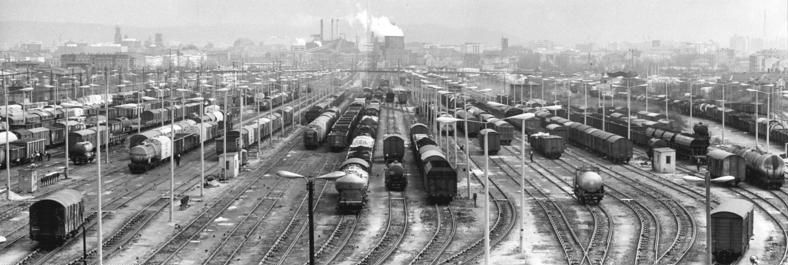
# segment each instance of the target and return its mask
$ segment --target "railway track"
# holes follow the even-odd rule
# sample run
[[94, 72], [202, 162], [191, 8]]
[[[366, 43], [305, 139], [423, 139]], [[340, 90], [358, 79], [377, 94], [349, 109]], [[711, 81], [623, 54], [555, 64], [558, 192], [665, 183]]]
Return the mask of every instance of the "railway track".
[[[352, 235], [355, 231], [358, 223], [358, 215], [342, 215], [337, 226], [334, 229], [322, 246], [315, 252], [315, 262], [318, 264], [333, 264], [341, 252], [341, 251], [349, 242]], [[303, 262], [304, 265], [308, 265], [308, 262]]]
[[[188, 242], [199, 235], [199, 233], [222, 213], [247, 190], [256, 185], [262, 178], [243, 178], [234, 189], [226, 192], [214, 203], [207, 207], [188, 223], [179, 230], [166, 242], [155, 250], [145, 258], [143, 264], [168, 264], [174, 257], [179, 252], [183, 249]], [[291, 145], [287, 149], [277, 153], [276, 158], [271, 161], [281, 161], [289, 151], [293, 149], [296, 145]], [[277, 166], [275, 163], [269, 163], [262, 172], [267, 172]], [[277, 180], [277, 186], [283, 180]]]
[[376, 244], [357, 264], [364, 265], [375, 264], [373, 265], [385, 264], [401, 243], [408, 229], [408, 209], [407, 198], [405, 198], [403, 193], [397, 192], [389, 192], [388, 205], [388, 217], [386, 225], [380, 240]]
[[[241, 221], [229, 231], [229, 235], [222, 239], [218, 246], [214, 247], [210, 255], [201, 264], [229, 264], [234, 256], [239, 252], [241, 247], [245, 244], [249, 237], [258, 229], [264, 218], [268, 216], [280, 199], [271, 196], [276, 192], [284, 192], [280, 190], [273, 189], [265, 196], [257, 200], [250, 214], [245, 214]], [[321, 197], [326, 186], [324, 182], [317, 200]], [[303, 170], [303, 165], [298, 169]], [[298, 216], [296, 211], [294, 218]], [[305, 199], [300, 203], [303, 205]]]
[[[143, 185], [129, 189], [130, 183], [122, 180], [128, 177], [120, 172], [126, 168], [125, 163], [117, 163], [111, 163], [112, 167], [106, 176], [116, 176], [101, 182], [110, 182], [115, 184], [105, 189], [106, 191], [121, 190], [125, 187], [125, 191], [120, 193], [110, 193], [111, 198], [106, 203], [104, 209], [109, 212], [125, 207], [126, 204], [138, 198], [147, 191], [151, 190], [169, 180], [165, 178], [155, 178], [156, 182], [148, 183], [148, 179], [139, 178], [132, 180]], [[132, 235], [139, 231], [138, 227], [144, 227], [150, 219], [163, 209], [162, 202], [155, 201], [144, 207], [142, 211], [136, 213], [130, 218], [112, 235], [106, 238], [104, 245], [112, 246], [116, 244], [122, 245], [129, 241], [130, 238], [121, 239], [131, 232]], [[52, 250], [43, 249], [36, 247], [16, 264], [34, 264], [45, 263], [60, 251], [64, 250], [66, 246], [74, 243], [78, 236], [76, 236]], [[3, 249], [10, 247], [25, 238], [27, 224], [21, 226], [11, 235], [15, 236], [3, 246]], [[70, 184], [71, 188], [82, 186], [88, 186], [95, 183], [96, 178], [85, 178], [76, 183]], [[178, 190], [197, 179], [199, 175], [198, 173], [178, 187]], [[66, 258], [72, 262], [82, 259], [81, 255], [77, 258]], [[92, 222], [87, 226], [91, 229], [96, 222]], [[88, 253], [95, 254], [96, 248]], [[168, 200], [165, 200], [164, 206], [168, 205]], [[213, 156], [213, 152], [208, 152]], [[106, 253], [116, 253], [114, 251]], [[107, 214], [102, 215], [106, 218]], [[211, 169], [213, 172], [217, 169]], [[80, 230], [77, 235], [81, 234]]]
[[[311, 210], [307, 208], [308, 197], [305, 193], [298, 206], [295, 210], [286, 226], [281, 231], [284, 231], [278, 235], [272, 243], [270, 248], [267, 251], [258, 264], [275, 264], [279, 265], [284, 264], [288, 256], [299, 242], [301, 237], [308, 228], [308, 221], [305, 217], [305, 211]], [[313, 199], [315, 200], [312, 211], [314, 211], [322, 198], [329, 182], [324, 181], [314, 183], [320, 186], [317, 196]]]
[[[670, 213], [676, 228], [675, 236], [666, 249], [657, 256], [656, 264], [676, 264], [682, 261], [695, 243], [697, 232], [697, 227], [694, 219], [691, 213], [681, 204], [657, 189], [639, 182], [635, 182], [629, 181], [628, 177], [619, 171], [610, 169], [602, 165], [600, 169], [605, 172], [611, 177], [627, 185], [633, 190], [628, 194], [645, 194], [653, 199], [646, 202], [657, 202], [665, 208]], [[575, 159], [586, 164], [598, 164], [598, 161], [593, 162], [578, 154], [574, 154], [574, 151], [566, 150], [565, 155], [569, 154]], [[660, 232], [663, 232], [664, 228], [660, 228]]]
[[[637, 243], [633, 257], [633, 264], [653, 264], [658, 257], [658, 244], [660, 235], [659, 231], [660, 229], [657, 220], [657, 215], [642, 204], [614, 188], [606, 185], [606, 196], [610, 197], [614, 199], [625, 207], [629, 209], [635, 214], [639, 224]], [[607, 251], [602, 252], [599, 248], [603, 245], [595, 244], [593, 240], [588, 246], [587, 251], [587, 258], [590, 264], [603, 264], [607, 257]], [[572, 174], [575, 169], [573, 165], [564, 160], [553, 160], [556, 164], [565, 169]], [[594, 218], [597, 218], [598, 214], [594, 213]], [[594, 235], [600, 234], [595, 230]], [[609, 245], [604, 248], [610, 249]]]
[[762, 256], [759, 260], [764, 264], [785, 264], [788, 253], [788, 222], [788, 216], [785, 211], [788, 211], [788, 194], [781, 190], [777, 191], [765, 191], [776, 198], [777, 202], [763, 194], [760, 194], [764, 191], [752, 191], [760, 189], [752, 186], [745, 186], [740, 183], [745, 188], [735, 189], [730, 189], [735, 193], [739, 195], [753, 204], [755, 208], [759, 209], [770, 218], [780, 232], [782, 239], [780, 243], [774, 243], [769, 246], [772, 250], [766, 253], [772, 252], [772, 255]]
[[[612, 221], [607, 211], [603, 207], [599, 207], [584, 205], [586, 209], [591, 215], [594, 224], [590, 239], [584, 249], [585, 254], [580, 264], [588, 263], [592, 265], [605, 264], [613, 238]], [[554, 172], [549, 170], [542, 165], [537, 163], [527, 163], [528, 166], [536, 171], [546, 179], [556, 186], [562, 191], [572, 197], [573, 193], [561, 187], [569, 187], [571, 191], [572, 185]], [[569, 176], [573, 176], [574, 172], [574, 168], [561, 166], [566, 169]], [[503, 147], [513, 154], [512, 147]]]
[[527, 187], [513, 176], [520, 176], [515, 169], [508, 163], [499, 157], [490, 157], [490, 159], [499, 169], [503, 170], [510, 179], [515, 183], [522, 186], [527, 195], [535, 201], [545, 215], [553, 231], [555, 236], [562, 248], [567, 264], [583, 264], [586, 254], [585, 247], [580, 240], [575, 230], [570, 223], [563, 209], [544, 191], [531, 181], [526, 178]]
[[[199, 235], [207, 226], [230, 206], [235, 201], [258, 183], [263, 178], [243, 178], [233, 189], [225, 193], [218, 200], [218, 201], [205, 209], [193, 220], [147, 257], [143, 263], [146, 264], [165, 264], [172, 260], [176, 254], [180, 252], [188, 242]], [[261, 172], [269, 172], [275, 168], [283, 165], [278, 163], [287, 157], [288, 153], [295, 148], [296, 144], [285, 144], [290, 147], [278, 152], [262, 166], [263, 170], [257, 169]], [[229, 253], [236, 254], [238, 248], [234, 247], [234, 250], [229, 252], [218, 252], [220, 257], [225, 256]], [[292, 164], [293, 167], [299, 164], [304, 165], [307, 163], [294, 163], [289, 161], [283, 164]], [[278, 187], [283, 181], [278, 179], [273, 187]], [[298, 155], [296, 160], [305, 157]]]
[[[487, 229], [490, 229], [490, 245], [493, 247], [502, 241], [511, 231], [516, 223], [517, 217], [514, 204], [511, 198], [509, 198], [500, 186], [494, 181], [491, 178], [489, 182], [492, 188], [489, 193], [489, 197], [484, 199], [490, 200], [497, 210], [496, 211], [495, 222]], [[480, 238], [470, 245], [453, 254], [440, 262], [442, 264], [467, 264], [472, 262], [484, 253], [484, 238]], [[471, 173], [483, 187], [484, 182], [481, 176]], [[475, 166], [476, 161], [472, 158], [472, 162]]]
[[433, 205], [436, 213], [436, 230], [427, 244], [419, 252], [409, 264], [411, 265], [420, 264], [437, 264], [441, 256], [444, 254], [456, 235], [456, 225], [454, 212], [452, 210], [451, 206], [445, 206]]

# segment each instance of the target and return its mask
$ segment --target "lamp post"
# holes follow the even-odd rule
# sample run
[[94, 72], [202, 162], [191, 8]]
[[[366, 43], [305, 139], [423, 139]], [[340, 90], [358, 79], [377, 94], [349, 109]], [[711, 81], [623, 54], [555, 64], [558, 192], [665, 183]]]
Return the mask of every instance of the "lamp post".
[[[97, 249], [98, 249], [97, 253], [99, 261], [99, 265], [103, 265], [103, 255], [102, 244], [103, 240], [102, 227], [103, 222], [102, 219], [102, 187], [101, 164], [101, 137], [97, 134], [96, 140], [97, 142], [96, 148], [97, 162], [97, 216], [97, 235], [98, 239], [97, 244], [98, 244]], [[97, 128], [98, 128], [100, 121], [97, 116], [96, 123]]]
[[301, 178], [305, 180], [308, 193], [308, 207], [307, 214], [308, 212], [309, 232], [309, 264], [311, 265], [315, 264], [314, 259], [314, 221], [313, 214], [314, 206], [313, 208], [314, 179], [318, 179], [335, 180], [342, 177], [346, 175], [346, 173], [342, 171], [336, 171], [325, 174], [320, 176], [314, 177], [308, 177], [303, 175], [288, 171], [279, 171], [276, 173], [279, 177], [288, 178]]
[[525, 253], [524, 242], [524, 231], [525, 223], [524, 225], [525, 203], [525, 194], [524, 189], [526, 172], [525, 171], [525, 144], [526, 140], [525, 133], [525, 120], [533, 118], [535, 115], [532, 113], [525, 113], [517, 115], [507, 118], [512, 119], [517, 119], [521, 120], [521, 181], [521, 190], [519, 191], [521, 194], [521, 207], [520, 238], [520, 253], [523, 254]]
[[485, 181], [484, 187], [485, 185], [484, 214], [484, 223], [483, 221], [484, 229], [484, 264], [488, 265], [490, 260], [490, 240], [489, 217], [489, 165], [489, 153], [488, 149], [489, 145], [489, 138], [488, 134], [484, 134], [484, 143], [485, 169], [484, 173]]
[[[10, 142], [9, 136], [10, 132], [6, 130], [5, 137], [5, 153], [7, 181], [6, 189], [7, 198], [10, 202], [11, 198], [11, 175], [10, 170], [11, 172], [10, 157]], [[7, 127], [10, 123], [9, 118], [9, 114], [8, 105], [9, 107], [8, 100], [8, 96], [9, 96], [7, 88], [5, 84], [5, 76], [2, 76], [2, 85], [4, 93], [4, 99], [5, 103], [4, 114]], [[66, 160], [66, 169], [69, 163]]]
[[767, 152], [771, 149], [769, 148], [770, 142], [770, 126], [771, 120], [769, 114], [770, 114], [771, 92], [764, 92], [760, 91], [761, 87], [770, 87], [770, 88], [774, 86], [774, 84], [758, 84], [758, 89], [746, 89], [746, 91], [754, 92], [756, 96], [755, 105], [755, 112], [754, 110], [755, 118], [755, 132], [756, 142], [755, 144], [756, 148], [759, 148], [759, 127], [758, 121], [759, 117], [760, 103], [758, 99], [758, 94], [762, 93], [767, 95], [767, 104], [766, 133], [765, 131], [766, 137], [766, 148]]
[[[226, 168], [227, 160], [227, 124], [231, 117], [231, 116], [225, 114], [223, 125], [224, 136], [223, 137], [223, 157], [226, 164], [222, 165], [223, 179], [227, 179], [227, 172]], [[214, 90], [217, 92], [224, 92], [224, 107], [225, 113], [231, 113], [229, 106], [227, 102], [227, 95], [230, 89], [224, 88]], [[273, 135], [269, 136], [273, 138]]]
[[713, 179], [712, 180], [710, 176], [707, 171], [705, 178], [701, 178], [696, 176], [684, 176], [683, 179], [688, 182], [700, 183], [704, 183], [705, 189], [705, 195], [706, 227], [707, 231], [706, 236], [706, 264], [712, 265], [712, 231], [711, 226], [710, 187], [712, 182], [717, 183], [727, 183], [735, 180], [735, 177], [731, 176], [723, 176]]

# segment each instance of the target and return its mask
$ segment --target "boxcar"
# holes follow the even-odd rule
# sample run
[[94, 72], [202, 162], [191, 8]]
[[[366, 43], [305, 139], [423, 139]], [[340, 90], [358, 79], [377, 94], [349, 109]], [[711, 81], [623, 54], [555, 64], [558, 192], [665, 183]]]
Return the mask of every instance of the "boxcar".
[[384, 136], [383, 143], [383, 149], [384, 157], [386, 162], [398, 161], [402, 162], [405, 152], [405, 139], [403, 136], [395, 134], [388, 134]]
[[713, 149], [707, 153], [707, 167], [711, 178], [716, 178], [724, 176], [733, 176], [735, 179], [729, 184], [738, 185], [739, 182], [746, 180], [746, 162], [744, 158], [738, 155], [723, 150]]
[[718, 262], [726, 264], [734, 261], [744, 254], [748, 248], [750, 239], [753, 234], [753, 205], [748, 201], [737, 199], [732, 199], [723, 202], [711, 211], [712, 251], [714, 259]]
[[56, 192], [32, 204], [29, 209], [29, 226], [31, 239], [37, 241], [44, 243], [58, 243], [74, 235], [85, 220], [85, 210], [83, 197], [81, 193], [77, 191], [69, 189], [65, 189]]
[[562, 125], [558, 124], [548, 124], [545, 128], [550, 135], [560, 136], [560, 137], [565, 139], [570, 135], [566, 132], [566, 128]]
[[552, 159], [556, 159], [560, 158], [566, 147], [565, 143], [565, 139], [559, 136], [540, 133], [531, 135], [528, 138], [529, 143], [534, 151], [543, 155], [544, 157]]
[[478, 136], [479, 146], [483, 153], [485, 146], [485, 136], [488, 138], [489, 146], [487, 146], [487, 150], [488, 154], [493, 155], [497, 154], [500, 149], [500, 136], [497, 131], [490, 129], [484, 129], [479, 132]]

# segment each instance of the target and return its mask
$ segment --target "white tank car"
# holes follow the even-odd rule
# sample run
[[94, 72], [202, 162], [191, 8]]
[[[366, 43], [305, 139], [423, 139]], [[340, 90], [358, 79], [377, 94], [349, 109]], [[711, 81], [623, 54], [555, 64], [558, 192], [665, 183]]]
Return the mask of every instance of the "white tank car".
[[581, 204], [598, 204], [604, 196], [604, 183], [597, 167], [584, 166], [577, 169], [573, 183], [575, 196]]

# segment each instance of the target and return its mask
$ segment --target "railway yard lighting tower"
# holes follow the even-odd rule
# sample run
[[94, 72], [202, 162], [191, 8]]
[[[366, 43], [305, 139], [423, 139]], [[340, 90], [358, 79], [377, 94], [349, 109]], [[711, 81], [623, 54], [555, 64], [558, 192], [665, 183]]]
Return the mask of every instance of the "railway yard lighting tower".
[[731, 176], [724, 176], [713, 179], [712, 180], [710, 176], [707, 172], [704, 178], [693, 176], [688, 175], [683, 177], [684, 180], [688, 182], [699, 183], [704, 183], [705, 189], [705, 202], [706, 224], [706, 264], [712, 264], [712, 245], [711, 224], [710, 189], [711, 183], [727, 183], [735, 180], [735, 177]]
[[520, 191], [521, 197], [521, 210], [520, 217], [521, 215], [520, 230], [520, 253], [523, 254], [525, 253], [524, 242], [524, 231], [525, 223], [524, 225], [525, 203], [525, 193], [524, 189], [526, 172], [525, 171], [525, 144], [526, 140], [525, 135], [525, 120], [533, 118], [535, 115], [532, 113], [525, 113], [509, 117], [511, 119], [517, 119], [521, 120], [521, 126], [522, 124], [521, 133], [521, 187]]
[[309, 232], [309, 264], [311, 265], [315, 264], [314, 258], [315, 254], [314, 245], [314, 219], [313, 214], [314, 206], [313, 208], [314, 179], [336, 180], [337, 179], [343, 177], [346, 173], [342, 171], [335, 171], [322, 175], [315, 177], [309, 176], [309, 177], [296, 173], [288, 171], [279, 171], [275, 174], [280, 177], [287, 178], [300, 178], [305, 180], [308, 193], [308, 207], [307, 214], [308, 212]]

